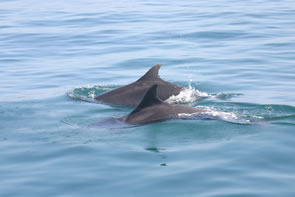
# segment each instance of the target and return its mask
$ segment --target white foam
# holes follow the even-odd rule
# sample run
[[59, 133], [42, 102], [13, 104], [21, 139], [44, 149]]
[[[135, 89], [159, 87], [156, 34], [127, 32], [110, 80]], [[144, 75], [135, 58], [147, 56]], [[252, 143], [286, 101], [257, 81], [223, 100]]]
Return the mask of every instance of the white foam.
[[233, 123], [242, 124], [250, 124], [251, 122], [250, 120], [242, 118], [240, 116], [233, 112], [225, 112], [219, 111], [211, 107], [201, 107], [201, 106], [197, 108], [201, 108], [207, 110], [204, 112], [199, 112], [191, 114], [182, 113], [178, 114], [179, 119], [180, 118], [191, 119], [217, 119]]
[[78, 98], [78, 99], [87, 101], [95, 98], [96, 95], [97, 97], [97, 91], [107, 91], [113, 88], [109, 87], [106, 87], [98, 85], [94, 85], [88, 84], [90, 85], [86, 85], [74, 88], [73, 90], [67, 92], [67, 95], [70, 97], [74, 98]]
[[177, 95], [173, 95], [169, 97], [166, 101], [167, 102], [171, 104], [172, 103], [192, 103], [203, 98], [209, 97], [210, 96], [208, 93], [197, 90], [191, 86], [191, 82], [193, 81], [190, 81], [188, 85], [188, 88], [182, 88], [184, 89]]
[[111, 89], [110, 87], [100, 86], [102, 85], [95, 85], [90, 84], [82, 86], [75, 88], [76, 89], [83, 89], [81, 90], [90, 89], [102, 90], [105, 91]]
[[88, 97], [92, 98], [93, 100], [95, 98], [96, 94], [95, 95], [95, 90], [92, 90], [88, 92]]

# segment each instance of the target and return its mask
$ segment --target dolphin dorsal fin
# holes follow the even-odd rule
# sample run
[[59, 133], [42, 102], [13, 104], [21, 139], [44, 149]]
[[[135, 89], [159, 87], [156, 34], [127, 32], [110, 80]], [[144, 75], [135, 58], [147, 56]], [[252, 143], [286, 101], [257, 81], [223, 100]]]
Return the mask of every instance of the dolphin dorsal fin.
[[160, 104], [164, 102], [160, 100], [157, 96], [157, 89], [158, 85], [156, 84], [153, 85], [147, 90], [140, 103], [136, 108], [135, 110], [131, 112], [131, 114], [136, 112], [142, 109], [143, 108], [157, 104]]
[[158, 79], [159, 77], [159, 76], [158, 72], [160, 68], [163, 65], [161, 64], [157, 64], [154, 66], [143, 75], [138, 81], [143, 80], [151, 80]]

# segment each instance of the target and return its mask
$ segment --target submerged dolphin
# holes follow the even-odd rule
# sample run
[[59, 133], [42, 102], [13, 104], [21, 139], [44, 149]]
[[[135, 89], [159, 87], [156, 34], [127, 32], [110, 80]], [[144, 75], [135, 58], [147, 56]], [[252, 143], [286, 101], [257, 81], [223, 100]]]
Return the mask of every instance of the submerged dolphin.
[[140, 103], [135, 110], [134, 110], [129, 114], [120, 118], [119, 120], [123, 121], [129, 124], [143, 124], [158, 121], [176, 118], [179, 118], [179, 114], [192, 114], [205, 112], [205, 110], [199, 109], [192, 107], [185, 106], [174, 104], [169, 104], [164, 102], [159, 98], [157, 96], [157, 89], [158, 85], [156, 84], [155, 84], [147, 90], [143, 98]]
[[160, 99], [164, 101], [173, 95], [178, 95], [182, 89], [180, 86], [167, 82], [163, 80], [159, 77], [158, 72], [162, 64], [157, 64], [150, 69], [146, 74], [136, 81], [128, 85], [112, 90], [101, 95], [95, 97], [96, 100], [106, 103], [118, 105], [137, 106], [140, 102], [148, 88], [154, 84], [158, 84], [157, 94]]

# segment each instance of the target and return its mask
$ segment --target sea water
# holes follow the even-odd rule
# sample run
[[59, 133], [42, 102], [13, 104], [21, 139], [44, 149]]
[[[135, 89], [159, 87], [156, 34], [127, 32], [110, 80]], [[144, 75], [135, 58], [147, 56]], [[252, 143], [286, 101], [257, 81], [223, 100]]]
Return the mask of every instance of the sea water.
[[[138, 1], [99, 1], [82, 0], [70, 1], [0, 0], [0, 196], [148, 196], [178, 196], [183, 197], [212, 196], [295, 196], [295, 2], [290, 0], [274, 0], [228, 1], [223, 0], [203, 1]], [[179, 115], [179, 119], [137, 126], [123, 124], [115, 119], [130, 113], [133, 108], [106, 105], [95, 102], [94, 97], [107, 91], [135, 81], [154, 65], [163, 64], [159, 74], [164, 80], [185, 87], [181, 94], [170, 98], [166, 102], [207, 109], [208, 113], [198, 116]]]

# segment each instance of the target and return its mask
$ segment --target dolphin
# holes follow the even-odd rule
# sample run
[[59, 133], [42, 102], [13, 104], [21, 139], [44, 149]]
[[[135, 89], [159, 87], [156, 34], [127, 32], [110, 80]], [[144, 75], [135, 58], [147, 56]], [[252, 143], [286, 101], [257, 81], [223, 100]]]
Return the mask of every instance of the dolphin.
[[178, 118], [180, 114], [194, 114], [199, 113], [206, 112], [205, 110], [187, 106], [184, 106], [176, 104], [169, 104], [161, 100], [157, 95], [157, 89], [159, 85], [158, 84], [154, 84], [147, 90], [139, 105], [129, 114], [118, 119], [126, 123], [131, 124], [143, 124], [155, 122], [169, 119]]
[[158, 84], [157, 94], [160, 99], [164, 101], [173, 95], [178, 95], [183, 88], [177, 85], [168, 82], [163, 80], [159, 77], [158, 72], [162, 64], [158, 64], [154, 66], [140, 78], [136, 81], [132, 83], [127, 85], [107, 92], [103, 94], [99, 95], [95, 97], [96, 100], [101, 102], [111, 104], [118, 105], [133, 106], [137, 106], [140, 102], [148, 88], [154, 84]]

